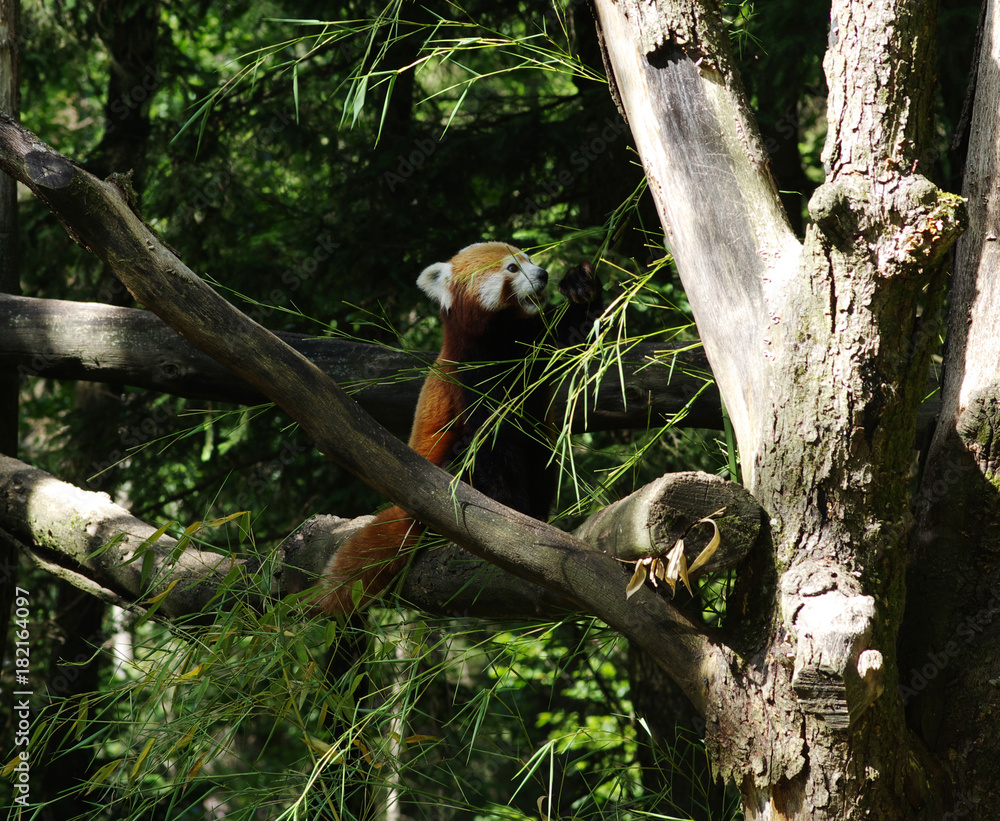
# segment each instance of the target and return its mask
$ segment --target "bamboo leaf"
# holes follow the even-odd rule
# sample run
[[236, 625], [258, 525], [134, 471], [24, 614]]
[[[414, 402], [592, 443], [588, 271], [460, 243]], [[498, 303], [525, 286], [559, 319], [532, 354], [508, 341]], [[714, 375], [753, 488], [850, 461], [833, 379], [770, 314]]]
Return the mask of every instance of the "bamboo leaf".
[[240, 517], [248, 516], [250, 511], [238, 511], [238, 512], [230, 514], [222, 518], [215, 519], [205, 524], [208, 527], [218, 527]]
[[122, 759], [117, 759], [101, 767], [88, 782], [88, 786], [84, 794], [89, 794], [102, 785], [122, 763]]
[[181, 579], [174, 579], [165, 590], [145, 602], [146, 605], [152, 605], [157, 603], [168, 595], [179, 582]]
[[150, 738], [144, 747], [129, 775], [129, 780], [133, 780], [137, 775], [146, 759], [149, 755], [152, 749], [154, 742], [154, 738]]
[[200, 756], [186, 774], [186, 780], [191, 780], [198, 774], [208, 754], [209, 753], [205, 753]]
[[[88, 559], [92, 559], [101, 555], [124, 540], [126, 535], [127, 534], [121, 533], [115, 536], [106, 543], [87, 556]], [[160, 536], [167, 526], [165, 526], [150, 538], [154, 540]]]
[[436, 736], [419, 734], [414, 734], [403, 739], [403, 743], [408, 744], [421, 743], [427, 741], [436, 741], [440, 739]]

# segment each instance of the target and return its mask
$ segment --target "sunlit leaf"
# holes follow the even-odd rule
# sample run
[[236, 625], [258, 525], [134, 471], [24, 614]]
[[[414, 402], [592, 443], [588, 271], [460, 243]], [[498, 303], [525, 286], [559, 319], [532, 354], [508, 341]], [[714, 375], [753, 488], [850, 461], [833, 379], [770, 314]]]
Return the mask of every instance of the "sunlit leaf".
[[[715, 553], [721, 541], [718, 526], [715, 520], [707, 517], [698, 521], [701, 523], [707, 523], [711, 524], [714, 530], [713, 536], [709, 543], [701, 552], [692, 564], [689, 572], [693, 572], [705, 564]], [[718, 511], [714, 516], [723, 511]]]
[[145, 745], [129, 775], [130, 780], [133, 780], [137, 775], [141, 769], [143, 764], [153, 748], [154, 738], [150, 738]]
[[122, 759], [116, 759], [101, 767], [88, 782], [88, 786], [84, 794], [89, 794], [102, 785], [122, 763]]
[[635, 571], [626, 588], [626, 599], [629, 598], [642, 587], [647, 576], [647, 568], [643, 561], [646, 561], [641, 559], [635, 563]]

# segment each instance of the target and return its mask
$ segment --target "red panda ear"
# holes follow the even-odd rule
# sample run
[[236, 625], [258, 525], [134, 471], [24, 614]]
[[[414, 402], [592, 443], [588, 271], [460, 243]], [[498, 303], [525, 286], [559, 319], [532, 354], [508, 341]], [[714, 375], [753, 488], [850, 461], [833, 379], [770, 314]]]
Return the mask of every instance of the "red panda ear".
[[419, 276], [417, 282], [418, 286], [443, 309], [448, 310], [451, 304], [451, 297], [450, 284], [453, 274], [453, 269], [450, 262], [440, 262], [427, 267]]

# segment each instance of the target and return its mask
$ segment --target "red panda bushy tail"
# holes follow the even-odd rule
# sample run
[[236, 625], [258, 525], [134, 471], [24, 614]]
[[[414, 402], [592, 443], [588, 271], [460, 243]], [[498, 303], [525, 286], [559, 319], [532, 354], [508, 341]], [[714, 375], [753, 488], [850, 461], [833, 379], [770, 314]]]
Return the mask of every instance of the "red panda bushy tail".
[[[393, 506], [381, 512], [342, 546], [326, 566], [323, 576], [323, 594], [316, 604], [317, 609], [329, 617], [364, 609], [377, 598], [406, 565], [425, 528], [399, 507]], [[360, 599], [356, 588], [361, 583]]]

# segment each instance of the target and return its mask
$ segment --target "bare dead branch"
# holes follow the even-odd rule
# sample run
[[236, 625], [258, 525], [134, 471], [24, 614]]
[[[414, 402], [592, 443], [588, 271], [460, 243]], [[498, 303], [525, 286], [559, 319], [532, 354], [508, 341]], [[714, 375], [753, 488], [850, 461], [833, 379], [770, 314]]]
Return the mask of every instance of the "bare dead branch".
[[216, 593], [220, 579], [240, 562], [190, 544], [178, 551], [178, 541], [130, 514], [103, 493], [83, 490], [10, 457], [0, 456], [0, 515], [4, 528], [20, 539], [39, 564], [78, 587], [122, 604], [168, 592], [161, 607], [168, 617], [199, 612]]
[[760, 421], [771, 413], [766, 356], [774, 356], [768, 344], [770, 299], [780, 296], [785, 281], [795, 272], [801, 249], [784, 214], [764, 150], [736, 72], [732, 70], [728, 36], [717, 8], [707, 3], [650, 3], [639, 0], [596, 0], [594, 7], [610, 70], [609, 75], [627, 117], [666, 235], [718, 384], [740, 443], [746, 482], [750, 487]]
[[[665, 557], [679, 539], [685, 539], [684, 551], [692, 563], [709, 539], [709, 533], [694, 530], [701, 517], [725, 509], [717, 518], [722, 538], [718, 552], [692, 578], [738, 566], [757, 541], [762, 529], [764, 512], [741, 486], [702, 472], [687, 472], [666, 475], [590, 516], [572, 533], [593, 549], [620, 561], [619, 573], [604, 580], [623, 598], [632, 564], [644, 557]], [[496, 568], [453, 544], [431, 544], [412, 561], [399, 592], [404, 600], [422, 610], [444, 614], [496, 618], [552, 617], [579, 610], [579, 606], [537, 585]], [[286, 565], [282, 585], [289, 593], [310, 586], [334, 551], [369, 521], [367, 516], [349, 522], [334, 516], [317, 516], [305, 523], [286, 543]], [[659, 593], [670, 594], [665, 584]]]
[[[244, 570], [244, 579], [230, 580], [231, 593], [260, 605], [259, 584], [249, 577], [262, 565], [259, 556], [227, 557], [192, 542], [181, 546], [176, 538], [128, 513], [105, 494], [83, 490], [17, 460], [0, 456], [0, 534], [9, 533], [10, 541], [48, 571], [88, 593], [123, 606], [141, 605], [165, 594], [160, 611], [164, 617], [196, 616], [216, 601], [223, 579], [234, 570]], [[689, 535], [693, 524], [713, 509], [727, 508], [718, 519], [724, 538], [712, 561], [696, 575], [737, 566], [754, 544], [760, 532], [763, 511], [741, 487], [708, 474], [694, 472], [666, 475], [622, 500], [590, 516], [574, 533], [593, 549], [622, 561], [615, 577], [603, 580], [623, 600], [631, 562], [646, 556], [664, 556], [677, 540]], [[416, 554], [399, 591], [404, 602], [430, 612], [486, 618], [521, 618], [552, 617], [581, 610], [576, 603], [488, 563], [453, 544], [430, 544]], [[277, 597], [303, 592], [314, 584], [332, 553], [371, 518], [346, 519], [326, 515], [310, 519], [281, 546], [272, 577], [262, 586]], [[692, 562], [706, 540], [690, 539], [686, 549]], [[210, 528], [201, 532], [211, 539]]]

